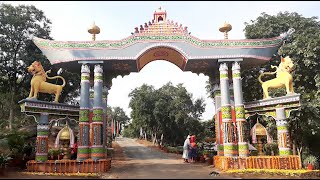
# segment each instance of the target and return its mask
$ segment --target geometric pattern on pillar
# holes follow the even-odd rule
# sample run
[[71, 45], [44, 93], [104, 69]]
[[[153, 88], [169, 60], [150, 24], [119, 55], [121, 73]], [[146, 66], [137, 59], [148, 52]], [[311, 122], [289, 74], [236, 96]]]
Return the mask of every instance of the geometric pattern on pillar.
[[107, 146], [107, 134], [108, 130], [106, 129], [108, 129], [107, 124], [107, 104], [108, 88], [105, 86], [103, 86], [102, 105], [103, 103], [103, 131], [104, 129], [103, 136], [103, 143], [102, 143], [104, 148], [108, 147]]
[[215, 107], [216, 116], [215, 114], [215, 129], [217, 148], [217, 154], [218, 156], [222, 156], [224, 155], [223, 142], [223, 135], [221, 127], [222, 122], [221, 117], [221, 93], [219, 85], [219, 82], [218, 82], [214, 84], [213, 91]]
[[232, 67], [232, 73], [234, 97], [235, 109], [235, 115], [237, 127], [238, 142], [238, 146], [239, 156], [245, 157], [249, 156], [249, 149], [248, 142], [246, 142], [245, 137], [245, 132], [247, 123], [245, 117], [245, 111], [243, 101], [242, 83], [241, 79], [240, 68], [240, 63], [238, 62], [233, 62]]
[[91, 126], [92, 139], [91, 146], [91, 158], [94, 160], [104, 159], [105, 157], [105, 149], [103, 146], [103, 135], [105, 130], [103, 128], [103, 124], [104, 116], [102, 99], [103, 91], [103, 70], [101, 65], [97, 64], [94, 68], [94, 95], [93, 114]]
[[90, 92], [89, 93], [90, 85], [90, 69], [88, 65], [86, 64], [82, 64], [81, 69], [81, 81], [80, 100], [79, 121], [78, 145], [77, 159], [78, 161], [82, 161], [89, 158], [90, 154], [89, 143], [89, 128], [90, 108], [89, 100]]
[[47, 161], [48, 155], [48, 141], [49, 123], [48, 114], [46, 113], [41, 113], [39, 122], [37, 126], [37, 144], [35, 160], [41, 162]]
[[277, 128], [278, 142], [279, 154], [280, 156], [284, 156], [291, 155], [292, 153], [291, 147], [290, 144], [290, 139], [289, 134], [288, 127], [286, 119], [286, 113], [284, 108], [276, 108], [276, 122]]
[[236, 142], [235, 135], [235, 126], [233, 122], [232, 121], [231, 107], [230, 100], [229, 79], [228, 74], [228, 68], [227, 64], [223, 62], [224, 63], [221, 63], [219, 68], [220, 76], [220, 80], [221, 100], [221, 106], [223, 133], [223, 142], [224, 156], [228, 156], [230, 157], [234, 156], [238, 156], [238, 149], [237, 144], [234, 143]]
[[286, 120], [276, 120], [277, 128], [278, 141], [279, 155], [281, 156], [285, 156], [292, 155], [292, 151], [290, 147], [290, 140], [289, 133], [288, 129], [287, 122]]

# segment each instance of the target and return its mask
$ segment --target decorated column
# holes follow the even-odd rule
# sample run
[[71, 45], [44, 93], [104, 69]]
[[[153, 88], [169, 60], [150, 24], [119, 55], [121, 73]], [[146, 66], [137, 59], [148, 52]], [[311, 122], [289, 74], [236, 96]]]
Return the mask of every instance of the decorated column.
[[117, 135], [116, 137], [116, 133], [117, 121], [115, 120], [113, 120], [113, 131], [114, 139], [116, 139]]
[[102, 99], [103, 107], [103, 131], [104, 129], [103, 134], [103, 145], [104, 149], [106, 148], [108, 140], [107, 133], [108, 133], [107, 122], [107, 103], [108, 89], [105, 85], [103, 88], [103, 95]]
[[291, 155], [292, 153], [292, 151], [290, 147], [290, 140], [288, 128], [286, 117], [285, 109], [283, 108], [276, 108], [276, 123], [277, 127], [278, 141], [279, 155], [282, 156]]
[[41, 113], [39, 123], [38, 121], [37, 130], [37, 137], [36, 154], [35, 159], [36, 161], [40, 161], [42, 162], [47, 161], [48, 153], [48, 142], [49, 120], [48, 116], [50, 116], [46, 113]]
[[215, 130], [216, 138], [217, 150], [217, 154], [218, 156], [222, 156], [224, 155], [223, 144], [223, 135], [221, 127], [222, 122], [221, 115], [221, 93], [218, 81], [214, 86], [213, 90], [215, 107], [215, 113], [216, 111], [215, 120]]
[[94, 95], [93, 114], [91, 126], [92, 139], [91, 146], [91, 159], [96, 160], [103, 159], [105, 156], [105, 150], [103, 146], [103, 135], [105, 130], [103, 128], [103, 122], [104, 116], [102, 99], [103, 87], [103, 70], [101, 65], [97, 64], [94, 68]]
[[228, 68], [227, 63], [223, 62], [222, 62], [219, 69], [220, 73], [220, 79], [221, 99], [221, 106], [223, 133], [223, 142], [224, 156], [237, 156], [238, 154], [238, 148], [236, 142], [235, 144], [236, 140], [234, 134], [234, 129], [235, 129], [234, 125], [232, 121], [231, 107], [230, 100], [229, 81], [228, 72]]
[[90, 79], [90, 69], [88, 65], [86, 64], [82, 64], [81, 69], [81, 82], [80, 101], [79, 122], [78, 144], [77, 161], [82, 161], [89, 158], [90, 153], [89, 144], [89, 126], [90, 108], [89, 99]]
[[246, 125], [245, 112], [243, 101], [242, 83], [241, 79], [240, 68], [240, 63], [235, 61], [232, 65], [233, 88], [234, 93], [235, 115], [237, 125], [238, 143], [238, 148], [239, 156], [249, 156], [249, 151], [248, 142], [246, 142], [245, 137], [245, 130]]

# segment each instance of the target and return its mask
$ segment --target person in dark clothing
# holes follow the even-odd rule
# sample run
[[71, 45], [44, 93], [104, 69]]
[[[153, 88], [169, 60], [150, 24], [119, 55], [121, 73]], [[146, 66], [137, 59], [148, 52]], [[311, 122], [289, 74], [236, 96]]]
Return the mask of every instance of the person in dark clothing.
[[75, 141], [73, 146], [71, 150], [71, 155], [70, 159], [72, 160], [76, 160], [77, 158], [77, 151], [78, 147], [77, 142], [77, 137], [75, 137]]

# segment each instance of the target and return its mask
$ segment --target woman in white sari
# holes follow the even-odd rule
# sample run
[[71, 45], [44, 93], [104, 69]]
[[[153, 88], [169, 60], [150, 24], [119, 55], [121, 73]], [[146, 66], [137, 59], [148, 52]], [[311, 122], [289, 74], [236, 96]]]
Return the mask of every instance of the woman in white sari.
[[183, 153], [182, 157], [184, 160], [184, 162], [188, 163], [189, 156], [190, 142], [190, 136], [189, 134], [184, 142], [183, 149]]

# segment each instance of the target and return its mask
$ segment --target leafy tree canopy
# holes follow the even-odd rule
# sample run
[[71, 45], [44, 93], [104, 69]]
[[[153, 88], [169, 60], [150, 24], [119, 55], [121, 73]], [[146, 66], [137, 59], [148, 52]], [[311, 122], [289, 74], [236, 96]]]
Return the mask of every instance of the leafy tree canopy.
[[149, 135], [153, 134], [159, 138], [162, 134], [164, 135], [165, 143], [172, 145], [182, 144], [185, 138], [189, 134], [198, 134], [203, 131], [203, 127], [200, 122], [200, 118], [205, 109], [204, 99], [199, 99], [193, 100], [192, 94], [188, 93], [181, 83], [174, 87], [170, 81], [169, 83], [156, 90], [154, 87], [145, 84], [133, 90], [129, 95], [131, 99], [129, 105], [132, 110], [131, 113], [132, 122], [129, 127], [129, 131], [131, 132], [133, 137], [139, 137], [140, 130], [141, 126]]
[[[271, 61], [260, 67], [255, 68], [242, 73], [243, 83], [244, 97], [246, 101], [256, 100], [262, 98], [262, 93], [261, 86], [257, 79], [261, 71], [272, 71], [269, 65], [278, 65], [280, 61], [280, 56], [290, 56], [293, 60], [295, 65], [295, 69], [293, 73], [294, 83], [294, 91], [301, 94], [302, 104], [301, 111], [291, 113], [289, 122], [291, 133], [290, 133], [294, 140], [294, 144], [299, 147], [305, 147], [314, 153], [319, 153], [315, 147], [319, 147], [319, 143], [313, 140], [320, 137], [320, 105], [319, 101], [320, 83], [320, 29], [320, 25], [318, 17], [305, 17], [295, 12], [280, 12], [276, 15], [270, 15], [263, 13], [256, 19], [251, 21], [250, 23], [245, 23], [246, 26], [244, 30], [246, 38], [250, 39], [275, 37], [291, 28], [295, 29], [290, 42], [285, 44], [279, 49], [278, 56], [274, 57]], [[277, 90], [272, 93], [280, 95], [285, 95], [285, 90]]]
[[[26, 71], [28, 66], [34, 61], [37, 60], [41, 62], [45, 70], [48, 70], [52, 68], [50, 63], [32, 41], [32, 37], [36, 36], [36, 37], [53, 40], [50, 36], [51, 28], [51, 21], [47, 19], [43, 12], [32, 5], [23, 5], [13, 6], [9, 4], [0, 3], [0, 87], [1, 99], [0, 106], [4, 111], [2, 116], [3, 120], [8, 119], [9, 124], [9, 128], [12, 128], [12, 120], [21, 114], [16, 112], [20, 111], [17, 101], [28, 97], [30, 86], [31, 75]], [[67, 101], [71, 101], [72, 98], [78, 95], [79, 81], [79, 77], [64, 70], [61, 75], [65, 78], [68, 83], [65, 86], [60, 99], [61, 102]], [[49, 95], [39, 93], [39, 100], [50, 100], [53, 98]], [[52, 71], [53, 75], [49, 74], [49, 76], [54, 76], [58, 70], [53, 68]], [[58, 80], [54, 80], [50, 83], [63, 84]]]

